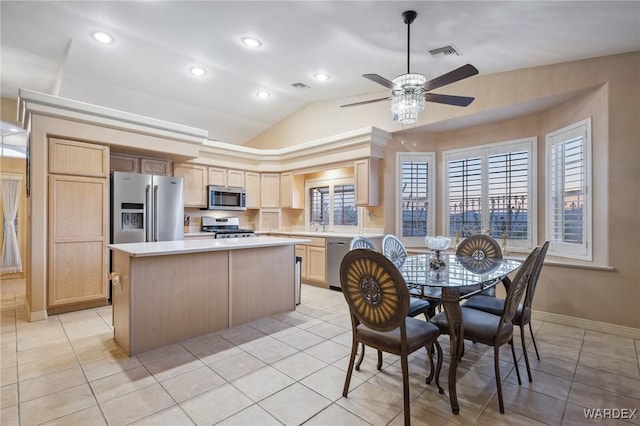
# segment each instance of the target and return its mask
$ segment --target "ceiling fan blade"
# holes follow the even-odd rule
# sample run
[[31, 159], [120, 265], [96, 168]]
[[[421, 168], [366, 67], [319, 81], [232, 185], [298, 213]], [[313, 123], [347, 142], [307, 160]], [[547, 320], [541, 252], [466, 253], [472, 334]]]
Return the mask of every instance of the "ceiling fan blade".
[[457, 106], [465, 107], [472, 103], [474, 99], [473, 97], [469, 97], [450, 95], [437, 94], [429, 93], [425, 93], [425, 99], [426, 101]]
[[424, 83], [423, 87], [425, 91], [429, 91], [455, 82], [472, 76], [478, 74], [478, 70], [473, 66], [469, 64], [467, 64], [448, 73], [442, 75]]
[[397, 87], [391, 81], [379, 75], [375, 74], [365, 74], [362, 76], [372, 81], [390, 89], [394, 89]]
[[341, 107], [349, 107], [363, 105], [391, 99], [391, 97], [383, 97], [385, 98], [381, 98], [364, 101], [353, 103], [349, 104], [341, 105]]

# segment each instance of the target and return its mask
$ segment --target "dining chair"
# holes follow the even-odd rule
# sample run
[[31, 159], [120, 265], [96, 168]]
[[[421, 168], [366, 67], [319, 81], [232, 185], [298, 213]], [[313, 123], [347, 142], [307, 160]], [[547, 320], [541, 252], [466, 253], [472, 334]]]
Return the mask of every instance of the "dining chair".
[[[404, 421], [405, 425], [410, 425], [410, 413], [408, 355], [424, 347], [428, 356], [431, 370], [425, 381], [429, 385], [434, 377], [439, 393], [445, 393], [439, 382], [439, 376], [442, 365], [442, 350], [437, 340], [440, 333], [439, 327], [434, 324], [407, 316], [409, 308], [409, 292], [404, 279], [396, 266], [381, 253], [367, 249], [356, 249], [347, 253], [341, 262], [340, 275], [342, 292], [348, 304], [352, 325], [352, 348], [342, 396], [347, 397], [358, 346], [360, 343], [378, 350], [400, 356], [403, 383]], [[434, 346], [437, 352], [437, 364], [434, 373], [433, 350]], [[382, 367], [378, 364], [378, 371]]]
[[[409, 297], [409, 310], [407, 315], [414, 318], [422, 313], [427, 321], [431, 315], [431, 305], [429, 301], [415, 297]], [[350, 241], [350, 250], [358, 248], [365, 248], [376, 251], [376, 248], [372, 241], [365, 237], [357, 236]], [[358, 370], [364, 356], [364, 344], [359, 359], [356, 365]], [[382, 355], [380, 351], [378, 351], [378, 360], [379, 366], [381, 366], [382, 360]]]
[[358, 248], [365, 248], [373, 250], [377, 250], [375, 246], [371, 240], [365, 237], [361, 236], [356, 236], [351, 240], [349, 249], [352, 250]]
[[402, 241], [395, 236], [396, 235], [388, 234], [383, 237], [382, 244], [382, 254], [392, 262], [397, 269], [400, 269], [404, 263], [408, 255], [407, 251]]
[[457, 312], [442, 312], [433, 317], [430, 321], [438, 326], [442, 334], [449, 334], [449, 321], [447, 316], [452, 316], [454, 322], [459, 322], [462, 328], [460, 332], [463, 334], [464, 338], [490, 346], [494, 347], [494, 366], [500, 413], [504, 413], [504, 407], [499, 365], [500, 360], [499, 351], [502, 345], [509, 343], [519, 384], [521, 385], [521, 380], [513, 342], [513, 319], [534, 269], [535, 263], [541, 248], [535, 248], [520, 267], [512, 283], [508, 288], [503, 310], [500, 316], [486, 312], [462, 306], [459, 312], [461, 318], [456, 318]]
[[[531, 309], [537, 283], [543, 264], [550, 241], [546, 241], [541, 247], [535, 263], [533, 272], [530, 277], [527, 286], [523, 302], [519, 305], [513, 320], [514, 325], [519, 326], [522, 346], [528, 375], [529, 382], [532, 382], [532, 377], [525, 340], [524, 326], [528, 325], [531, 337], [536, 353], [537, 359], [540, 360], [540, 358], [531, 323]], [[468, 299], [463, 305], [465, 307], [479, 310], [496, 315], [501, 315], [504, 310], [505, 300], [500, 298], [490, 297], [482, 295], [475, 295]]]
[[[498, 242], [487, 234], [475, 234], [466, 238], [460, 243], [456, 249], [456, 255], [458, 256], [471, 257], [479, 261], [486, 259], [502, 259], [502, 251]], [[488, 296], [495, 296], [496, 292], [495, 287], [490, 288], [479, 293]], [[461, 294], [464, 295], [476, 291], [476, 288], [469, 288], [465, 289], [461, 289]], [[510, 283], [509, 277], [505, 277], [502, 281], [506, 288]]]

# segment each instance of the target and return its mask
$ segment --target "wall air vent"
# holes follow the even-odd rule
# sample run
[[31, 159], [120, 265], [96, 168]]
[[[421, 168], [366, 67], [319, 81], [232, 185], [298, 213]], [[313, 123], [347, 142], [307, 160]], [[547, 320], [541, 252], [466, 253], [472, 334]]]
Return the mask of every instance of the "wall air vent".
[[310, 88], [310, 86], [302, 82], [295, 82], [297, 83], [293, 83], [292, 86], [299, 89], [306, 89]]
[[448, 46], [447, 46], [431, 50], [429, 52], [432, 56], [436, 58], [440, 57], [457, 56], [461, 56], [461, 54], [454, 46], [450, 45]]

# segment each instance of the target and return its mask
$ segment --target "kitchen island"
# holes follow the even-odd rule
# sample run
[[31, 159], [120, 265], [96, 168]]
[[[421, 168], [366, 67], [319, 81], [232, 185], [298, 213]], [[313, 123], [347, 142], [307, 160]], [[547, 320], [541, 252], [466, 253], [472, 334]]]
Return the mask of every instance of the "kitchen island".
[[143, 243], [112, 244], [112, 293], [114, 338], [130, 356], [196, 336], [231, 327], [271, 315], [295, 309], [295, 244], [309, 242], [304, 239], [268, 237], [192, 240]]

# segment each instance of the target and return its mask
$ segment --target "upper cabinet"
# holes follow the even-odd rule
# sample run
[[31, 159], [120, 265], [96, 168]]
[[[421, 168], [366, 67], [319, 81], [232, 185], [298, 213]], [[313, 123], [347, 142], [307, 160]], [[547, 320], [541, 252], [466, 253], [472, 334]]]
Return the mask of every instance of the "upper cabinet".
[[110, 172], [117, 172], [140, 173], [140, 159], [139, 157], [121, 154], [112, 153], [110, 156]]
[[260, 174], [255, 172], [250, 172], [248, 171], [244, 173], [245, 175], [246, 204], [247, 209], [260, 209]]
[[280, 173], [261, 173], [261, 208], [280, 208]]
[[51, 138], [49, 142], [49, 173], [93, 177], [109, 177], [109, 148], [105, 146], [97, 145], [74, 141]]
[[208, 167], [208, 184], [211, 185], [224, 187], [227, 186], [227, 170], [225, 169], [214, 167]]
[[222, 168], [209, 166], [208, 171], [208, 184], [211, 185], [226, 187], [234, 187], [245, 188], [245, 172], [241, 170], [229, 170]]
[[146, 174], [158, 175], [165, 176], [171, 176], [171, 163], [167, 160], [156, 159], [146, 158], [140, 158], [140, 165], [141, 173]]
[[206, 188], [208, 180], [207, 166], [185, 163], [174, 163], [173, 168], [173, 176], [178, 177], [182, 177], [184, 180], [184, 207], [207, 207], [207, 203]]
[[355, 204], [359, 206], [377, 206], [379, 203], [379, 176], [380, 160], [373, 158], [369, 158], [370, 159], [357, 160], [356, 159], [354, 169], [356, 192], [356, 200]]
[[240, 170], [227, 170], [227, 187], [234, 187], [245, 188], [245, 172]]
[[304, 208], [304, 175], [294, 175], [290, 172], [280, 174], [280, 207], [285, 208], [300, 209]]

